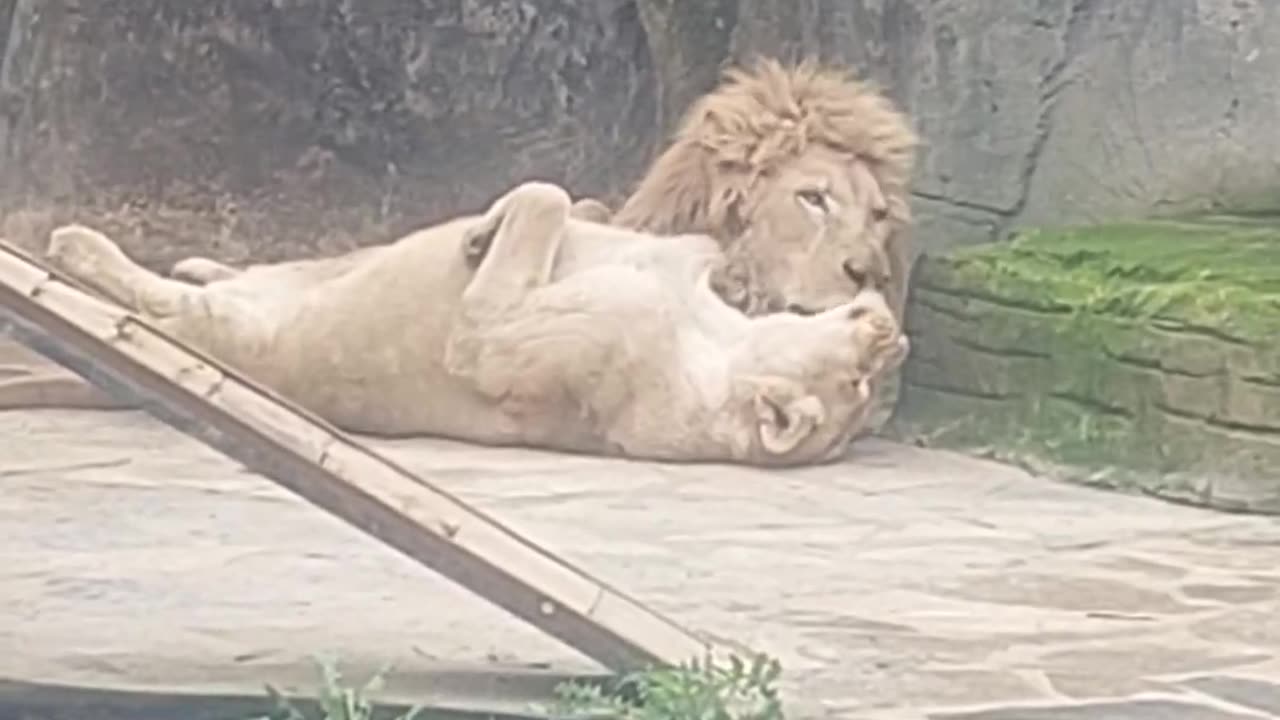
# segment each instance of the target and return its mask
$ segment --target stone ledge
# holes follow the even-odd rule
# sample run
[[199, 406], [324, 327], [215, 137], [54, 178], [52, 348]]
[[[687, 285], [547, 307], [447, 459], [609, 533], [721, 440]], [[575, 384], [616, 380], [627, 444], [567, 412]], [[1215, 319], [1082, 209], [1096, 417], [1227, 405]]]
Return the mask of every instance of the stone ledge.
[[922, 258], [917, 267], [907, 319], [914, 349], [904, 369], [900, 404], [891, 433], [931, 445], [987, 454], [1076, 480], [1137, 490], [1220, 509], [1280, 513], [1280, 219], [1218, 217], [1032, 231], [1006, 243], [970, 247], [944, 256]]

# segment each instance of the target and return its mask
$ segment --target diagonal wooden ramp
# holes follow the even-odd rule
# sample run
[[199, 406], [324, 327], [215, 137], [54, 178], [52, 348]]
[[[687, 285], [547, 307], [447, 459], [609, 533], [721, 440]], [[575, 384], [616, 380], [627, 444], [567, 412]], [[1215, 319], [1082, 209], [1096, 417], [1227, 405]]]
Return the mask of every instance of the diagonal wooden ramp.
[[97, 297], [11, 245], [0, 241], [0, 326], [33, 349], [108, 391], [133, 399], [152, 415], [262, 474], [301, 497], [542, 630], [612, 670], [625, 671], [653, 664], [672, 665], [705, 656], [712, 648], [689, 631], [561, 559], [464, 502], [235, 371], [172, 338], [128, 311]]

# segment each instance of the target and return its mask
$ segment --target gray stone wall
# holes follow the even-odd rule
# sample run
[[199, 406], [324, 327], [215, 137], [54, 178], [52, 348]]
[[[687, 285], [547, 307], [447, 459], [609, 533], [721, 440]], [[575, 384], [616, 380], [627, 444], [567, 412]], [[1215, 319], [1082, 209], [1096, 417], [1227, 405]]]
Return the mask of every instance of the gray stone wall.
[[[0, 211], [43, 210], [93, 216], [116, 232], [130, 249], [160, 263], [194, 248], [233, 260], [307, 254], [384, 240], [409, 227], [481, 205], [513, 182], [539, 176], [567, 183], [575, 192], [615, 197], [625, 191], [681, 109], [713, 83], [721, 63], [759, 53], [789, 57], [812, 55], [860, 69], [882, 83], [914, 116], [926, 141], [917, 185], [920, 245], [929, 249], [995, 238], [1023, 225], [1137, 216], [1222, 206], [1277, 207], [1280, 187], [1280, 82], [1280, 3], [1273, 0], [1002, 0], [996, 3], [907, 0], [451, 0], [0, 0]], [[19, 236], [49, 220], [22, 215], [7, 231]]]

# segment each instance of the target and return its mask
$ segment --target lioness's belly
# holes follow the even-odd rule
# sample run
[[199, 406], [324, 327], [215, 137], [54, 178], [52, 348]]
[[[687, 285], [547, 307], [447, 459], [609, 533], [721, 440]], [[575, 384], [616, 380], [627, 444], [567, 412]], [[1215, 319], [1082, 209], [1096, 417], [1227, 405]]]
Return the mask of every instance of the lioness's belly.
[[410, 248], [388, 248], [395, 257], [360, 268], [310, 291], [290, 326], [280, 328], [276, 343], [280, 358], [289, 360], [289, 367], [280, 367], [276, 372], [281, 391], [340, 426], [353, 431], [389, 434], [435, 432], [453, 421], [472, 424], [471, 416], [484, 409], [482, 402], [443, 370], [442, 361], [449, 325], [470, 272], [449, 242], [422, 243]]
[[[598, 428], [568, 409], [549, 409], [549, 416], [524, 426], [515, 425], [490, 401], [472, 390], [470, 384], [445, 372], [443, 365], [444, 346], [462, 293], [474, 274], [460, 251], [462, 232], [473, 218], [462, 218], [418, 232], [365, 258], [350, 270], [325, 279], [282, 302], [280, 294], [263, 287], [263, 296], [271, 295], [266, 347], [246, 354], [246, 344], [207, 349], [325, 419], [347, 430], [388, 435], [446, 435], [480, 442], [507, 443], [528, 442], [594, 452], [603, 451]], [[604, 261], [624, 247], [625, 235], [570, 232], [554, 272], [557, 278]], [[234, 289], [239, 298], [254, 296], [253, 286]]]

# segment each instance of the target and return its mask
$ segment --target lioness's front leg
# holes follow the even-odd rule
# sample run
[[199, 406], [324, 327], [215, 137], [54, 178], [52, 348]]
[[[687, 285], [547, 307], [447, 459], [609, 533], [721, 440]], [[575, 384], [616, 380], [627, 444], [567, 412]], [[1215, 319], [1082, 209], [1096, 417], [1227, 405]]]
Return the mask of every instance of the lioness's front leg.
[[531, 294], [548, 283], [570, 214], [571, 199], [565, 190], [547, 183], [524, 183], [498, 199], [464, 236], [463, 252], [478, 265], [464, 292], [445, 350], [445, 366], [450, 373], [473, 380], [479, 392], [495, 399], [538, 394], [542, 380], [522, 369], [510, 340], [529, 332], [528, 324], [548, 321], [523, 304]]
[[179, 314], [183, 308], [197, 298], [198, 289], [186, 283], [160, 276], [138, 264], [128, 257], [119, 246], [97, 230], [78, 224], [70, 224], [52, 230], [46, 255], [55, 266], [127, 308], [151, 317], [162, 318]]
[[570, 214], [571, 200], [566, 190], [548, 183], [531, 182], [520, 185], [497, 200], [464, 237], [464, 252], [479, 265], [463, 293], [463, 313], [470, 315], [487, 312], [494, 308], [516, 306], [533, 290], [548, 283]]

